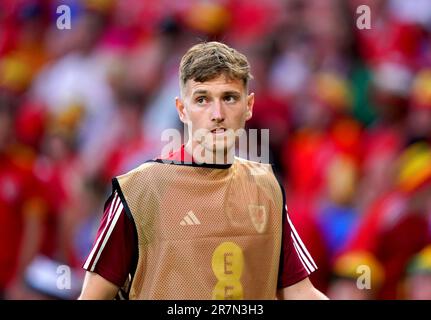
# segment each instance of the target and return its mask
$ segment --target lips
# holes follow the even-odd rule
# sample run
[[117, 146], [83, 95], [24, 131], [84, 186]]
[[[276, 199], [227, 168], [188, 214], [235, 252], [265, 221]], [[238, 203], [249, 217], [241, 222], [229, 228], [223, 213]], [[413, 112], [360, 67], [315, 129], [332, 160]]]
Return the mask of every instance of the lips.
[[211, 130], [211, 133], [218, 134], [223, 134], [226, 130], [225, 128], [221, 127], [217, 128], [215, 128]]

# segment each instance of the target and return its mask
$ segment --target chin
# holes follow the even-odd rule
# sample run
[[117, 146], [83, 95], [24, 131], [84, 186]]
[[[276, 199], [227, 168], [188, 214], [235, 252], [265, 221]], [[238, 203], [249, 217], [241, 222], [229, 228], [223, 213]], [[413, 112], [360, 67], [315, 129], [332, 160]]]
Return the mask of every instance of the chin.
[[217, 138], [213, 140], [206, 149], [215, 152], [227, 152], [234, 147], [235, 143], [235, 137], [224, 136], [224, 137]]

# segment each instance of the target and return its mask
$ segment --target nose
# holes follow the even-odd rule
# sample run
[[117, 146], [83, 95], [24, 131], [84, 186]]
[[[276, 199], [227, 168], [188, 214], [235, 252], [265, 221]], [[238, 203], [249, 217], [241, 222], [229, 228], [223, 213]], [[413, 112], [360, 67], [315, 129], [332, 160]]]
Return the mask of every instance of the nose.
[[222, 109], [222, 104], [220, 101], [216, 100], [213, 104], [211, 116], [211, 120], [219, 123], [224, 121], [224, 115]]

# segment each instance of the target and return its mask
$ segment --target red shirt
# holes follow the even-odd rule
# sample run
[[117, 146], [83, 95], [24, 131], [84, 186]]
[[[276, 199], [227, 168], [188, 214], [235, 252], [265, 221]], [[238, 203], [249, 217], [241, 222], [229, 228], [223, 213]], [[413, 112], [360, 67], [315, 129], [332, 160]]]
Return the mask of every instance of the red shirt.
[[[135, 234], [135, 227], [125, 212], [119, 204], [120, 200], [115, 191], [109, 198], [106, 203], [103, 217], [92, 249], [88, 257], [83, 266], [84, 269], [97, 273], [109, 281], [120, 287], [124, 284], [137, 260], [137, 240]], [[317, 267], [301, 240], [289, 218], [285, 207], [283, 219], [282, 249], [280, 255], [280, 262], [278, 278], [278, 287], [283, 288], [292, 285], [309, 276], [309, 274], [315, 271]], [[184, 146], [176, 152], [171, 153], [166, 160], [180, 161], [191, 157], [185, 152]]]
[[32, 159], [26, 157], [27, 154], [21, 150], [10, 149], [7, 153], [0, 153], [0, 290], [9, 284], [16, 271], [23, 232], [24, 223], [27, 215], [32, 214], [40, 215], [43, 213], [42, 206], [42, 200], [39, 194], [37, 182], [33, 174], [33, 164]]

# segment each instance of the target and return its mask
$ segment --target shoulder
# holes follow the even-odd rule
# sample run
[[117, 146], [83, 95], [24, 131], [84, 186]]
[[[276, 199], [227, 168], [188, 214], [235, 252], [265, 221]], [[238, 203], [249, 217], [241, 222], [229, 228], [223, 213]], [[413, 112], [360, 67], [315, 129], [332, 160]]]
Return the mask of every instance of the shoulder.
[[137, 190], [145, 191], [157, 189], [157, 186], [165, 185], [171, 181], [173, 177], [173, 174], [178, 174], [178, 166], [173, 164], [169, 161], [157, 159], [148, 161], [122, 175], [117, 176], [112, 179], [112, 184], [114, 189], [120, 189], [123, 191], [131, 191], [135, 192]]
[[252, 179], [256, 183], [260, 185], [273, 190], [273, 191], [277, 190], [283, 193], [282, 186], [280, 182], [274, 172], [272, 164], [264, 163], [257, 162], [237, 157], [235, 157], [235, 164], [238, 169], [239, 167], [241, 171]]
[[157, 175], [156, 169], [160, 164], [154, 161], [147, 161], [135, 168], [123, 174], [117, 176], [112, 179], [113, 190], [119, 190], [126, 191], [131, 188], [135, 188], [138, 185], [142, 185], [146, 181], [152, 181]]
[[271, 168], [272, 166], [271, 164], [258, 162], [250, 160], [235, 156], [235, 161], [240, 164], [255, 167], [267, 167]]
[[267, 175], [270, 176], [274, 176], [274, 172], [271, 164], [257, 162], [238, 157], [235, 157], [235, 161], [237, 165], [238, 166], [243, 167], [248, 169], [251, 175], [256, 176], [263, 176]]
[[147, 175], [153, 173], [160, 164], [158, 161], [152, 160], [150, 160], [145, 162], [137, 167], [123, 174], [116, 176], [115, 179], [120, 180], [130, 179], [131, 178], [143, 175]]

